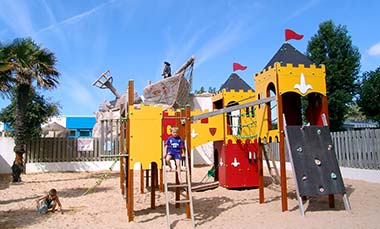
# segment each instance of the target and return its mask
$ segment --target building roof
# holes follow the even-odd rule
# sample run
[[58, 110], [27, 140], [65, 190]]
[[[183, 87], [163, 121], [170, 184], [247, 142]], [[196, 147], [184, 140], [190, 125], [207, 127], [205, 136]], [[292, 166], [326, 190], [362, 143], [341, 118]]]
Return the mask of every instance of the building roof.
[[264, 68], [265, 69], [266, 69], [271, 66], [274, 66], [274, 63], [278, 62], [282, 65], [280, 66], [284, 66], [287, 64], [293, 64], [293, 66], [297, 66], [300, 64], [304, 64], [304, 66], [309, 66], [313, 63], [312, 62], [309, 58], [300, 52], [298, 50], [288, 43], [284, 43]]
[[69, 130], [56, 122], [51, 122], [53, 123], [50, 123], [43, 127], [42, 128], [43, 131], [67, 131]]
[[253, 89], [242, 79], [236, 73], [232, 73], [230, 76], [224, 83], [219, 90], [226, 89], [227, 91], [232, 90], [238, 91], [241, 90], [245, 91], [252, 90], [253, 92]]

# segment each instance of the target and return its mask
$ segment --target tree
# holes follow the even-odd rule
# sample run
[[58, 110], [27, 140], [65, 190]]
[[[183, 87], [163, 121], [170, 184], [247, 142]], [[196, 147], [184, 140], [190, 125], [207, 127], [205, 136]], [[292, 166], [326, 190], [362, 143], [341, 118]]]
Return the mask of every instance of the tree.
[[[41, 127], [41, 123], [46, 123], [49, 117], [54, 116], [59, 114], [59, 110], [60, 104], [48, 101], [44, 96], [39, 94], [33, 90], [30, 95], [31, 99], [27, 105], [25, 118], [25, 124], [27, 127], [25, 133], [25, 139], [37, 138], [41, 136], [42, 132]], [[16, 116], [16, 100], [13, 98], [10, 105], [0, 111], [0, 121], [9, 125], [10, 129], [9, 133], [11, 137], [15, 137], [15, 125], [17, 117]]]
[[347, 115], [346, 113], [345, 120], [352, 121], [366, 121], [367, 119], [363, 112], [362, 113], [361, 109], [357, 103], [358, 102], [353, 102], [353, 103], [349, 105]]
[[9, 89], [14, 97], [16, 118], [14, 125], [14, 133], [15, 147], [14, 149], [16, 156], [12, 169], [13, 182], [20, 182], [20, 173], [24, 170], [23, 163], [23, 155], [25, 152], [25, 143], [27, 139], [27, 131], [28, 127], [26, 123], [27, 106], [31, 99], [30, 95], [35, 88], [52, 89], [58, 85], [59, 72], [54, 68], [57, 61], [55, 55], [47, 49], [43, 49], [32, 40], [28, 38], [26, 39], [15, 39], [11, 44], [2, 46], [0, 57], [0, 69], [1, 75], [5, 75], [13, 86]]
[[208, 90], [209, 93], [215, 94], [217, 92], [215, 87], [211, 87], [211, 85]]
[[359, 98], [358, 103], [363, 113], [370, 119], [377, 122], [380, 122], [380, 102], [379, 104], [380, 98], [380, 66], [374, 71], [372, 71], [363, 73], [362, 81], [362, 85], [359, 90]]
[[317, 65], [324, 64], [326, 68], [326, 77], [330, 127], [332, 131], [342, 130], [343, 126], [344, 118], [348, 111], [348, 105], [352, 100], [357, 91], [357, 82], [360, 66], [360, 60], [361, 56], [357, 48], [352, 45], [351, 37], [348, 34], [346, 27], [341, 25], [335, 26], [333, 22], [330, 20], [320, 24], [317, 34], [312, 37], [308, 44], [306, 55]]
[[6, 57], [4, 56], [7, 55], [6, 48], [0, 42], [0, 96], [4, 97], [2, 98], [9, 96], [9, 92], [11, 87], [12, 81], [9, 70], [9, 65], [6, 64], [1, 61], [2, 60]]
[[202, 86], [201, 87], [199, 90], [195, 90], [194, 94], [201, 94], [206, 92], [205, 88]]
[[[204, 87], [205, 86], [200, 86], [202, 87], [198, 90], [196, 90], [195, 89], [194, 94], [199, 94], [206, 93], [206, 91]], [[210, 87], [212, 86], [209, 87], [207, 92], [210, 93], [215, 94], [216, 92], [216, 88], [214, 87]]]

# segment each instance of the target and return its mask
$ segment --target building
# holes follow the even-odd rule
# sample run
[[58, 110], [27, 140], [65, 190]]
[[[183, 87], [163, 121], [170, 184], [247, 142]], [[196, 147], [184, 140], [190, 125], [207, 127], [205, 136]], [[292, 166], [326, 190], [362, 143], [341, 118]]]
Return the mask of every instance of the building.
[[43, 127], [51, 123], [56, 123], [68, 129], [68, 133], [67, 137], [70, 138], [91, 138], [93, 134], [93, 128], [96, 122], [96, 120], [95, 116], [56, 116], [49, 119], [48, 123], [47, 123], [41, 127]]

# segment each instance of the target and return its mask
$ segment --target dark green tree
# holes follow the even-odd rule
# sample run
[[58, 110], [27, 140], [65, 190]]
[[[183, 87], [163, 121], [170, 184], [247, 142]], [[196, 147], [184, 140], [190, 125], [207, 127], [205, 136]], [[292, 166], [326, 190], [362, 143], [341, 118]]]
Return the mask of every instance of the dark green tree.
[[[30, 94], [31, 99], [28, 103], [26, 108], [25, 123], [27, 127], [25, 133], [26, 139], [37, 138], [41, 136], [42, 132], [41, 127], [41, 123], [46, 123], [51, 116], [59, 115], [59, 111], [60, 105], [57, 103], [51, 102], [42, 95], [40, 95], [36, 92], [32, 91]], [[9, 134], [13, 138], [15, 135], [16, 113], [16, 100], [13, 98], [11, 102], [7, 107], [3, 108], [0, 112], [0, 121], [8, 124], [10, 129]]]
[[15, 102], [15, 109], [16, 117], [14, 125], [14, 133], [15, 147], [14, 149], [16, 156], [14, 163], [12, 167], [13, 182], [17, 182], [21, 181], [20, 176], [21, 172], [24, 170], [23, 155], [25, 152], [25, 143], [27, 139], [27, 132], [28, 126], [26, 125], [27, 115], [27, 106], [30, 102], [31, 97], [30, 96], [34, 89], [51, 89], [55, 88], [58, 84], [59, 73], [55, 67], [57, 61], [55, 55], [47, 49], [42, 48], [31, 39], [27, 38], [28, 39], [16, 39], [11, 43], [7, 45], [2, 45], [0, 51], [0, 75], [6, 76], [6, 81], [11, 83], [13, 86], [3, 93], [11, 93]]
[[361, 87], [359, 89], [359, 97], [358, 104], [365, 115], [370, 119], [377, 122], [380, 122], [380, 89], [379, 91], [380, 85], [380, 66], [374, 71], [366, 72], [363, 74]]
[[319, 29], [316, 35], [314, 35], [308, 43], [306, 55], [317, 65], [324, 64], [326, 68], [326, 76], [328, 103], [329, 113], [330, 129], [333, 131], [342, 130], [343, 126], [344, 118], [348, 111], [348, 105], [352, 100], [357, 91], [357, 82], [360, 66], [360, 60], [361, 56], [357, 48], [352, 45], [352, 41], [345, 26], [339, 25], [337, 26], [330, 20], [320, 24]]
[[216, 93], [216, 89], [217, 88], [213, 87], [210, 86], [208, 90], [209, 93], [211, 93], [215, 94]]
[[201, 87], [199, 90], [195, 90], [194, 94], [201, 94], [206, 92], [205, 88], [202, 86]]

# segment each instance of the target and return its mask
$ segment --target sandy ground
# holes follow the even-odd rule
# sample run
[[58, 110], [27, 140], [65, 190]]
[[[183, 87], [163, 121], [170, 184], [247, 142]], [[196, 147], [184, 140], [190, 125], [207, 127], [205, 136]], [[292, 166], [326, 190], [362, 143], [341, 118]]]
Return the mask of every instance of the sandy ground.
[[[118, 173], [113, 173], [97, 187], [93, 193], [83, 196], [82, 194], [98, 180], [101, 173], [82, 173], [57, 173], [27, 174], [22, 176], [23, 182], [17, 185], [9, 184], [8, 179], [2, 179], [0, 185], [0, 228], [37, 228], [41, 229], [50, 228], [166, 228], [164, 193], [156, 192], [156, 209], [150, 209], [150, 196], [149, 189], [145, 187], [145, 194], [139, 194], [139, 172], [135, 172], [135, 221], [128, 223], [125, 202], [120, 192]], [[258, 189], [230, 190], [221, 187], [211, 190], [200, 192], [193, 192], [196, 228], [326, 228], [380, 228], [380, 194], [380, 184], [345, 179], [345, 184], [349, 197], [352, 209], [350, 213], [345, 211], [342, 196], [336, 194], [335, 199], [336, 206], [333, 210], [328, 207], [328, 197], [314, 197], [305, 203], [305, 217], [300, 216], [296, 194], [291, 173], [288, 172], [288, 195], [289, 211], [285, 212], [281, 211], [280, 187], [271, 183], [269, 177], [265, 177], [265, 204], [259, 204], [259, 196]], [[51, 188], [56, 188], [63, 204], [64, 214], [56, 213], [40, 214], [36, 212], [34, 199], [47, 192]], [[178, 209], [171, 205], [171, 216], [172, 227], [179, 228], [191, 228], [191, 221], [186, 219], [184, 206]], [[200, 181], [210, 167], [202, 167], [194, 169], [193, 176], [193, 181]], [[169, 195], [174, 198], [173, 191]]]

